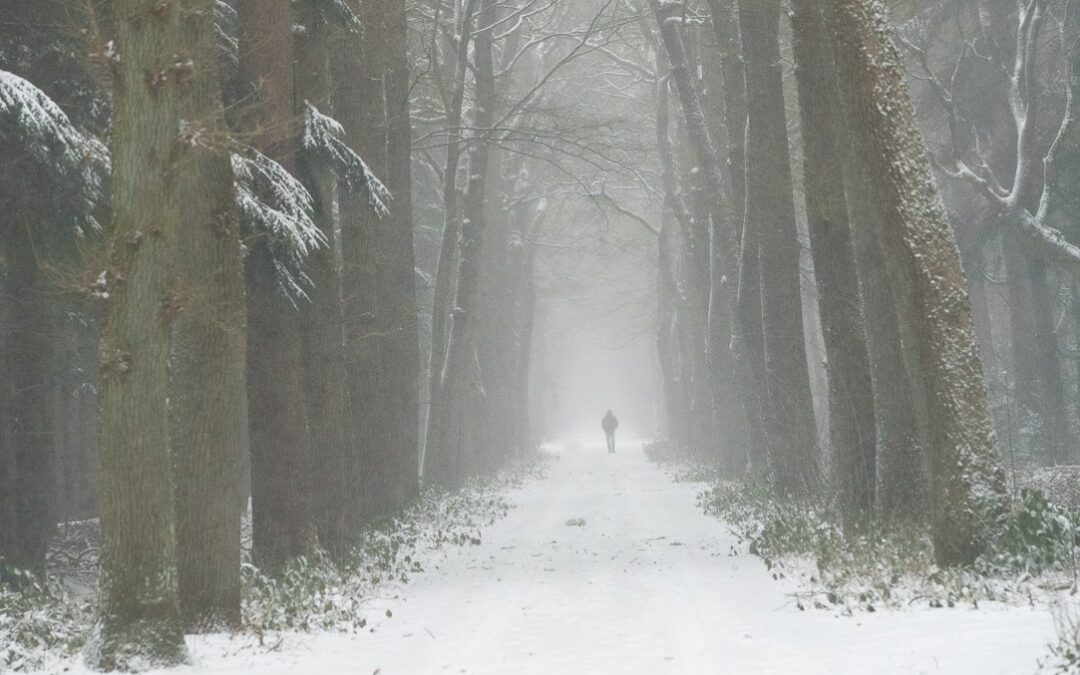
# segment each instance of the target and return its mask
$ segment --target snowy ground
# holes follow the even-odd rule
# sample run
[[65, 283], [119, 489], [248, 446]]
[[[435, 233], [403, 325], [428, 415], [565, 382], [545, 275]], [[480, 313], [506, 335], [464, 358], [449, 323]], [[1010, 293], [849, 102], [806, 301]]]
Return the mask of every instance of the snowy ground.
[[176, 673], [417, 675], [451, 673], [514, 675], [587, 674], [842, 673], [969, 673], [982, 675], [1034, 673], [1054, 630], [1049, 611], [1023, 608], [921, 609], [840, 617], [825, 611], [799, 611], [787, 595], [794, 587], [773, 579], [759, 560], [734, 549], [734, 540], [723, 523], [698, 511], [695, 486], [675, 483], [643, 457], [638, 443], [611, 457], [599, 445], [556, 452], [545, 480], [533, 481], [510, 496], [517, 506], [509, 516], [484, 532], [483, 545], [453, 550], [440, 566], [416, 577], [398, 596], [374, 602], [372, 632], [359, 635], [289, 636], [271, 651], [251, 638], [200, 637], [192, 642], [196, 665]]

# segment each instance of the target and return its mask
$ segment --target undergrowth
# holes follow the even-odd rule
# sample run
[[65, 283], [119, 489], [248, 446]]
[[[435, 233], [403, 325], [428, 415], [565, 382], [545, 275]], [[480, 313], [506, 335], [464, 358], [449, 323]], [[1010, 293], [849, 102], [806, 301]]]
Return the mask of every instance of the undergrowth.
[[355, 631], [366, 627], [372, 598], [381, 590], [408, 582], [412, 575], [424, 571], [422, 560], [430, 559], [433, 553], [449, 548], [479, 545], [482, 540], [482, 530], [506, 515], [512, 506], [502, 493], [517, 477], [504, 473], [500, 478], [474, 483], [454, 493], [425, 492], [417, 503], [400, 516], [365, 532], [360, 543], [343, 560], [335, 561], [322, 552], [292, 561], [277, 578], [268, 577], [249, 564], [243, 566], [244, 584], [243, 613], [247, 628], [257, 633], [268, 631]]
[[800, 609], [821, 608], [845, 613], [921, 605], [935, 607], [978, 606], [980, 602], [993, 601], [1033, 604], [1063, 591], [1076, 592], [1080, 553], [1080, 508], [1052, 503], [1037, 487], [1024, 487], [1016, 497], [1010, 514], [987, 553], [971, 567], [943, 568], [935, 563], [929, 526], [919, 523], [872, 524], [859, 531], [844, 531], [836, 506], [830, 502], [790, 501], [779, 499], [767, 488], [722, 480], [714, 469], [702, 468], [662, 443], [650, 449], [650, 457], [667, 467], [677, 481], [698, 478], [708, 486], [698, 497], [702, 509], [726, 522], [749, 553], [762, 559], [774, 578], [791, 578], [798, 584], [792, 598]]
[[762, 559], [775, 578], [791, 577], [800, 583], [793, 595], [798, 608], [836, 609], [846, 613], [859, 610], [871, 612], [884, 607], [905, 607], [920, 603], [935, 607], [951, 607], [962, 604], [977, 607], [980, 601], [1031, 598], [1030, 574], [1003, 570], [988, 575], [989, 568], [983, 565], [972, 568], [940, 568], [934, 561], [929, 529], [918, 525], [895, 525], [887, 529], [869, 528], [859, 533], [846, 533], [827, 507], [800, 502], [777, 501], [765, 489], [753, 489], [729, 482], [712, 483], [698, 498], [703, 509], [729, 523], [739, 542], [745, 544], [750, 553]]
[[92, 603], [74, 596], [58, 581], [41, 582], [36, 576], [20, 571], [8, 570], [5, 576], [10, 581], [0, 585], [0, 672], [15, 672], [43, 668], [52, 658], [61, 658], [78, 652], [83, 646], [93, 615]]
[[[374, 613], [392, 615], [390, 608], [377, 605], [430, 564], [437, 563], [441, 554], [450, 549], [481, 544], [483, 529], [505, 516], [512, 506], [504, 493], [543, 471], [543, 463], [536, 456], [491, 477], [477, 480], [452, 493], [428, 490], [402, 514], [366, 531], [360, 543], [343, 560], [335, 561], [322, 551], [293, 561], [275, 578], [268, 577], [250, 564], [248, 552], [242, 567], [243, 632], [257, 636], [261, 645], [268, 634], [295, 631], [360, 631]], [[78, 539], [83, 543], [76, 567], [69, 552], [50, 556], [54, 561], [48, 583], [27, 573], [5, 570], [6, 583], [0, 583], [0, 673], [66, 668], [64, 661], [80, 653], [93, 621], [95, 609], [96, 532], [88, 535], [86, 522], [80, 524]]]
[[719, 467], [709, 463], [696, 456], [688, 449], [676, 443], [664, 441], [654, 441], [644, 445], [643, 449], [644, 453], [649, 460], [669, 470], [676, 482], [700, 483], [705, 482], [713, 482], [719, 480]]
[[1080, 672], [1080, 614], [1074, 606], [1062, 606], [1055, 611], [1056, 640], [1049, 645], [1049, 656], [1040, 661], [1041, 672], [1048, 672], [1074, 675]]

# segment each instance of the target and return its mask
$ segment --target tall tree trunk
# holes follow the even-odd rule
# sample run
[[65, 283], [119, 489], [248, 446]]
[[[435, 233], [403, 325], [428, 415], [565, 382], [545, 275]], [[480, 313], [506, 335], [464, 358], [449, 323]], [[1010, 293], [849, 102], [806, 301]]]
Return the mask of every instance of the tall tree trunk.
[[[1075, 381], [1074, 386], [1073, 411], [1072, 419], [1075, 429], [1080, 428], [1080, 280], [1074, 275], [1071, 281], [1071, 304], [1070, 311], [1072, 315], [1073, 342], [1072, 346]], [[0, 321], [2, 321], [2, 313], [0, 313]], [[0, 452], [2, 452], [2, 445], [0, 445]], [[0, 501], [0, 508], [4, 507]], [[0, 429], [0, 435], [4, 431]], [[4, 514], [0, 514], [1, 519]]]
[[[248, 295], [247, 387], [252, 477], [253, 558], [257, 566], [275, 575], [289, 559], [309, 553], [317, 541], [312, 517], [311, 450], [303, 382], [299, 313], [279, 288], [269, 243], [264, 237], [251, 242], [244, 268]], [[295, 136], [290, 132], [294, 122], [294, 57], [292, 33], [293, 19], [290, 3], [266, 3], [259, 0], [239, 0], [238, 11], [240, 26], [240, 65], [244, 76], [258, 87], [259, 105], [254, 131], [261, 150], [291, 172], [296, 168]]]
[[1036, 325], [1037, 299], [1033, 292], [1029, 258], [1025, 255], [1018, 235], [1011, 236], [1006, 233], [1005, 254], [1010, 333], [1012, 386], [1015, 420], [1019, 446], [1022, 452], [1035, 460], [1050, 463], [1044, 452], [1047, 448], [1040, 446], [1043, 425], [1040, 389]]
[[[311, 435], [312, 497], [313, 517], [320, 545], [338, 558], [354, 543], [358, 524], [349, 502], [349, 458], [356, 457], [356, 448], [350, 447], [351, 437], [347, 434], [346, 413], [349, 405], [345, 363], [344, 318], [334, 214], [334, 175], [309, 152], [301, 152], [298, 161], [299, 177], [314, 199], [314, 221], [328, 245], [309, 253], [305, 268], [312, 283], [308, 301], [300, 309], [301, 350], [304, 367], [304, 391]], [[325, 115], [330, 112], [331, 83], [328, 27], [313, 2], [305, 2], [295, 6], [297, 24], [305, 28], [296, 37], [298, 71], [305, 75], [297, 81], [297, 115], [304, 115], [304, 105], [312, 105]]]
[[169, 298], [169, 269], [176, 256], [172, 245], [192, 196], [180, 192], [172, 176], [185, 168], [173, 161], [173, 150], [180, 139], [181, 103], [195, 49], [181, 32], [182, 3], [167, 3], [151, 14], [142, 0], [116, 0], [113, 4], [116, 53], [114, 80], [112, 147], [112, 227], [106, 277], [110, 294], [101, 345], [100, 417], [101, 460], [100, 497], [102, 535], [99, 618], [85, 652], [88, 666], [105, 671], [168, 667], [188, 660], [179, 608], [172, 471], [168, 427], [168, 372], [169, 336], [175, 308]]
[[678, 31], [677, 18], [673, 13], [674, 5], [661, 6], [658, 2], [652, 2], [669, 59], [684, 115], [690, 142], [695, 152], [697, 175], [707, 200], [709, 226], [707, 299], [704, 311], [707, 317], [706, 326], [707, 382], [711, 382], [708, 411], [698, 410], [697, 415], [708, 413], [710, 422], [716, 405], [727, 423], [719, 432], [726, 438], [724, 456], [739, 454], [728, 411], [736, 407], [731, 396], [737, 389], [734, 380], [734, 369], [729, 348], [734, 297], [734, 277], [738, 264], [735, 237], [725, 209], [726, 193], [720, 178], [720, 162], [707, 125], [701, 102], [701, 95], [692, 76], [684, 45]]
[[[684, 362], [684, 302], [680, 286], [678, 261], [684, 248], [681, 239], [688, 230], [690, 217], [675, 175], [674, 158], [670, 130], [669, 84], [666, 78], [658, 82], [656, 119], [657, 147], [665, 194], [664, 213], [665, 221], [658, 236], [658, 263], [660, 276], [658, 280], [658, 350], [665, 376], [665, 388], [671, 439], [682, 448], [689, 448], [694, 440], [690, 432], [692, 425], [691, 403], [692, 393], [686, 382]], [[663, 54], [658, 54], [657, 69], [659, 73], [667, 60]]]
[[441, 382], [446, 358], [446, 332], [454, 291], [454, 278], [455, 256], [460, 232], [459, 193], [457, 178], [461, 156], [461, 128], [468, 61], [468, 50], [472, 36], [473, 17], [477, 0], [463, 0], [457, 29], [456, 62], [449, 109], [447, 113], [447, 151], [442, 185], [444, 221], [436, 273], [432, 319], [432, 343], [429, 370], [428, 412], [424, 448], [424, 477], [437, 470], [427, 462], [438, 457], [437, 441], [443, 413], [439, 407]]
[[[717, 96], [722, 108], [723, 147], [727, 154], [721, 167], [721, 176], [729, 186], [727, 218], [730, 233], [728, 242], [713, 238], [712, 259], [717, 260], [726, 255], [728, 259], [726, 270], [730, 307], [725, 318], [721, 309], [716, 306], [718, 293], [710, 297], [710, 355], [725, 354], [729, 373], [727, 386], [718, 378], [714, 383], [718, 418], [724, 429], [726, 441], [731, 448], [725, 455], [725, 468], [729, 475], [737, 476], [746, 470], [750, 444], [761, 437], [760, 420], [755, 420], [747, 415], [753, 395], [752, 390], [746, 383], [740, 355], [732, 351], [732, 339], [738, 329], [738, 271], [745, 202], [745, 154], [746, 92], [735, 2], [731, 0], [708, 0], [713, 30], [713, 61], [718, 67], [714, 80], [719, 79]], [[716, 250], [723, 246], [730, 246], [730, 252]], [[718, 143], [721, 138], [714, 133], [713, 137]]]
[[[475, 420], [471, 419], [475, 414], [479, 394], [476, 363], [476, 346], [479, 321], [479, 293], [482, 261], [482, 246], [486, 229], [486, 195], [491, 147], [482, 140], [473, 145], [469, 158], [468, 181], [458, 247], [459, 255], [455, 293], [448, 334], [446, 362], [443, 368], [438, 405], [442, 419], [435, 448], [433, 482], [442, 485], [456, 485], [477, 467], [471, 453]], [[476, 110], [473, 126], [481, 132], [493, 126], [496, 100], [490, 20], [487, 28], [474, 34], [474, 62], [476, 74]], [[493, 0], [482, 0], [476, 21], [481, 24], [492, 14]]]
[[98, 431], [98, 388], [92, 385], [96, 382], [96, 370], [102, 321], [99, 306], [83, 304], [84, 327], [78, 332], [77, 339], [83, 380], [78, 396], [79, 412], [76, 435], [80, 446], [75, 464], [79, 482], [77, 491], [79, 508], [78, 519], [85, 519], [99, 516], [97, 494], [99, 462]]
[[802, 128], [806, 208], [828, 372], [830, 437], [832, 441], [834, 478], [845, 516], [860, 521], [871, 515], [875, 502], [875, 433], [873, 393], [843, 178], [833, 116], [838, 95], [827, 32], [819, 0], [793, 0], [791, 19]]
[[820, 475], [816, 430], [803, 330], [799, 256], [778, 35], [780, 0], [739, 0], [739, 17], [745, 58], [748, 119], [747, 134], [746, 224], [743, 231], [755, 228], [759, 241], [764, 357], [766, 432], [775, 485], [780, 494], [806, 494], [817, 491]]
[[1036, 259], [1028, 261], [1026, 273], [1030, 281], [1034, 319], [1034, 341], [1027, 348], [1035, 353], [1039, 386], [1038, 435], [1043, 462], [1052, 465], [1067, 463], [1069, 459], [1069, 435], [1067, 427], [1068, 419], [1055, 317], [1058, 282], [1045, 261]]
[[680, 444], [687, 442], [685, 431], [688, 426], [688, 407], [683, 395], [678, 368], [677, 342], [674, 338], [675, 331], [677, 294], [672, 239], [677, 236], [675, 222], [668, 218], [661, 229], [658, 239], [657, 351], [663, 376], [663, 391], [670, 439]]
[[[379, 217], [360, 195], [341, 188], [339, 192], [339, 204], [342, 256], [342, 290], [344, 306], [345, 362], [349, 408], [347, 412], [349, 441], [355, 446], [355, 455], [348, 458], [348, 479], [353, 487], [349, 502], [354, 511], [353, 522], [358, 526], [368, 520], [374, 510], [372, 504], [386, 501], [376, 491], [379, 487], [375, 482], [383, 469], [380, 443], [387, 414], [381, 408], [385, 401], [377, 385], [380, 341], [375, 323], [378, 288], [376, 234]], [[343, 37], [341, 48], [333, 50], [331, 63], [335, 114], [344, 129], [351, 148], [362, 156], [376, 175], [385, 176], [386, 138], [381, 73], [365, 54], [366, 44], [359, 33]], [[382, 30], [367, 13], [374, 3], [349, 0], [349, 7], [361, 19], [365, 33]]]
[[531, 243], [521, 242], [523, 258], [520, 284], [518, 289], [514, 338], [517, 354], [515, 379], [513, 393], [514, 401], [515, 429], [514, 440], [516, 452], [521, 456], [534, 449], [530, 410], [530, 379], [536, 308], [535, 261], [536, 249]]
[[[495, 200], [489, 200], [486, 209], [486, 229], [481, 268], [480, 301], [481, 308], [477, 352], [483, 394], [481, 402], [477, 450], [480, 465], [485, 469], [493, 469], [503, 462], [512, 446], [515, 411], [513, 404], [514, 365], [516, 350], [507, 346], [514, 344], [514, 307], [517, 300], [517, 288], [523, 260], [511, 232], [511, 213]], [[495, 147], [489, 167], [489, 179], [501, 188], [501, 194], [512, 199], [512, 178], [506, 179], [503, 152]], [[510, 162], [510, 171], [515, 163]]]
[[55, 527], [56, 463], [52, 418], [53, 410], [50, 364], [53, 340], [52, 317], [52, 293], [39, 265], [37, 243], [33, 238], [34, 222], [27, 209], [16, 205], [10, 215], [11, 219], [3, 233], [7, 268], [6, 288], [9, 306], [9, 329], [4, 368], [10, 378], [10, 397], [7, 410], [13, 474], [12, 507], [15, 515], [13, 545], [0, 552], [7, 564], [44, 576], [47, 542]]
[[1005, 480], [998, 456], [959, 253], [935, 184], [903, 73], [901, 57], [887, 26], [885, 9], [878, 0], [837, 0], [833, 5], [832, 23], [842, 80], [852, 115], [852, 123], [885, 211], [885, 241], [888, 254], [897, 256], [915, 277], [915, 293], [922, 312], [901, 319], [915, 322], [918, 330], [920, 364], [924, 372], [929, 406], [928, 452], [931, 458], [934, 510], [933, 539], [937, 561], [944, 565], [972, 563], [984, 549], [988, 535], [1005, 511]]
[[[846, 123], [839, 128], [847, 129], [841, 141], [844, 179], [861, 303], [865, 316], [866, 343], [871, 375], [876, 433], [877, 501], [879, 512], [886, 521], [915, 519], [926, 514], [925, 501], [927, 475], [923, 465], [924, 456], [914, 402], [913, 384], [909, 376], [898, 317], [899, 300], [894, 297], [892, 276], [882, 250], [882, 239], [886, 225], [883, 206], [878, 199], [865, 158], [856, 148], [857, 139]], [[842, 105], [844, 121], [849, 119], [846, 107]]]
[[735, 0], [708, 0], [712, 25], [720, 57], [723, 85], [723, 95], [728, 144], [727, 150], [728, 173], [731, 184], [731, 200], [732, 222], [736, 224], [735, 231], [736, 239], [740, 238], [745, 206], [745, 167], [746, 89], [744, 67], [741, 57], [742, 51]]
[[52, 363], [60, 371], [55, 375], [54, 404], [57, 500], [54, 509], [55, 519], [59, 522], [97, 518], [96, 494], [97, 490], [97, 417], [96, 390], [99, 322], [97, 316], [100, 306], [76, 297], [58, 297], [58, 287], [52, 284], [48, 300], [54, 304], [52, 324], [54, 336]]
[[171, 290], [178, 310], [173, 323], [169, 388], [170, 436], [175, 474], [176, 517], [180, 598], [185, 625], [199, 631], [240, 624], [240, 530], [244, 457], [247, 451], [247, 405], [245, 389], [245, 302], [239, 232], [229, 151], [223, 146], [208, 146], [197, 139], [223, 138], [226, 130], [218, 73], [213, 0], [188, 1], [179, 26], [193, 46], [191, 84], [182, 103], [182, 119], [206, 126], [185, 130], [190, 134], [175, 160], [185, 169], [177, 174], [176, 190], [185, 196], [184, 214], [188, 227], [175, 233], [175, 280]]
[[[973, 319], [977, 338], [980, 345], [981, 359], [993, 399], [996, 381], [995, 371], [997, 358], [995, 342], [996, 337], [991, 314], [989, 293], [985, 276], [986, 272], [986, 254], [981, 245], [968, 254], [966, 263], [969, 291], [973, 308]], [[982, 227], [993, 227], [988, 223], [983, 223]]]
[[340, 115], [354, 149], [363, 156], [376, 175], [385, 176], [395, 198], [389, 216], [379, 219], [365, 203], [342, 199], [342, 223], [348, 380], [353, 419], [363, 464], [364, 517], [381, 517], [402, 509], [418, 488], [418, 396], [419, 360], [412, 240], [407, 96], [408, 80], [404, 59], [404, 5], [386, 0], [358, 3], [357, 13], [366, 29], [358, 47], [341, 59]]
[[387, 138], [387, 162], [385, 180], [394, 197], [391, 213], [381, 224], [386, 270], [382, 278], [382, 312], [386, 318], [387, 361], [383, 364], [389, 390], [391, 418], [388, 449], [391, 453], [392, 469], [388, 508], [393, 512], [404, 508], [417, 496], [419, 489], [419, 394], [420, 360], [412, 203], [412, 129], [409, 98], [411, 86], [407, 49], [408, 39], [406, 4], [397, 0], [383, 2], [387, 23], [387, 61], [383, 79], [386, 110]]
[[728, 130], [727, 162], [732, 198], [732, 214], [738, 261], [737, 286], [730, 347], [735, 371], [742, 394], [742, 407], [746, 428], [746, 454], [742, 459], [748, 459], [755, 473], [762, 476], [768, 470], [767, 449], [763, 418], [764, 384], [764, 354], [762, 328], [758, 234], [752, 229], [749, 244], [744, 238], [747, 191], [746, 140], [747, 108], [745, 70], [743, 61], [736, 0], [709, 0], [711, 20], [721, 61], [723, 76], [725, 119]]
[[[0, 561], [0, 583], [7, 580], [4, 568], [18, 553], [19, 547], [15, 504], [16, 484], [15, 444], [11, 441], [10, 407], [13, 391], [10, 367], [5, 358], [0, 360], [0, 443]], [[5, 264], [0, 269], [0, 349], [4, 355], [10, 353], [11, 345], [10, 316], [11, 318], [7, 268]], [[6, 260], [7, 254], [6, 245], [3, 251]]]

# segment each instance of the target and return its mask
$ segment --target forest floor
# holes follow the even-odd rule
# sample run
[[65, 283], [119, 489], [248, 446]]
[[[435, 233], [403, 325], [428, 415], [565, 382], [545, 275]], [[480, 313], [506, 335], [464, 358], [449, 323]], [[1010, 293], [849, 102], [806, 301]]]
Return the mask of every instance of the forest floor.
[[827, 610], [799, 611], [793, 599], [795, 581], [773, 578], [762, 561], [746, 553], [724, 523], [701, 512], [696, 503], [700, 485], [676, 482], [644, 457], [640, 444], [626, 444], [613, 456], [599, 445], [552, 449], [546, 478], [532, 480], [507, 495], [516, 506], [506, 518], [485, 529], [481, 545], [453, 549], [408, 583], [373, 601], [368, 632], [349, 635], [325, 633], [268, 638], [213, 636], [190, 638], [195, 664], [173, 673], [415, 675], [453, 673], [504, 675], [639, 673], [643, 674], [792, 673], [977, 673], [981, 675], [1035, 673], [1055, 630], [1049, 609], [982, 604], [978, 610], [917, 608], [843, 616]]

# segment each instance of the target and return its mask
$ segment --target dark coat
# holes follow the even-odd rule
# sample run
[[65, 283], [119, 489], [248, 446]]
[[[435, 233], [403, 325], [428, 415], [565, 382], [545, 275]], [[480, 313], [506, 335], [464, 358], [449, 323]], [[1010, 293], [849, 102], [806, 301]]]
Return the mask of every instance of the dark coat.
[[606, 434], [611, 434], [616, 430], [619, 424], [617, 418], [609, 411], [602, 420], [601, 425]]

